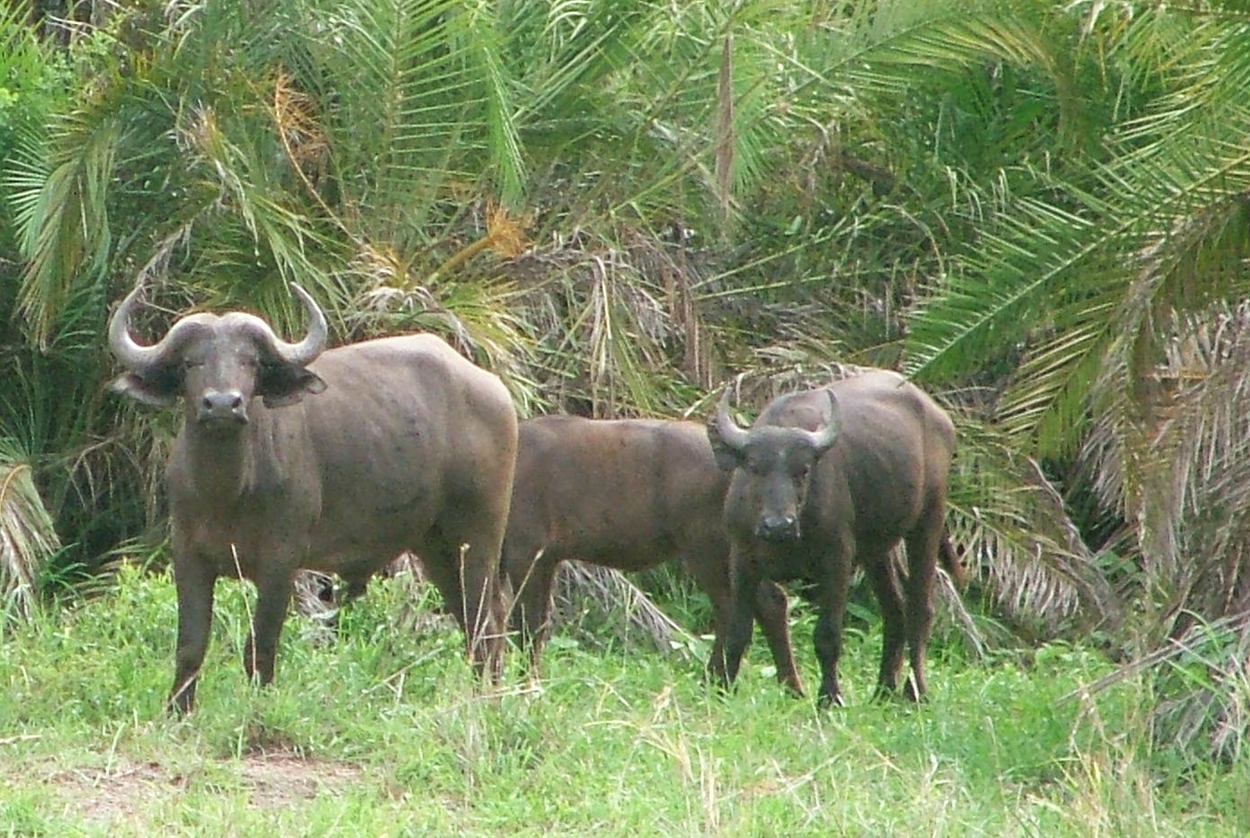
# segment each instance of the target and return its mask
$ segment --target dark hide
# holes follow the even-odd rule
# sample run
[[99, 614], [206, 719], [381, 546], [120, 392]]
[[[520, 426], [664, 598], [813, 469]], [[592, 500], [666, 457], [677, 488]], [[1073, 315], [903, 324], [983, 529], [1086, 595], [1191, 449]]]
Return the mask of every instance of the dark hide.
[[257, 586], [258, 599], [244, 664], [248, 674], [268, 684], [297, 568], [338, 573], [357, 594], [369, 577], [403, 551], [416, 553], [465, 632], [467, 649], [478, 671], [498, 676], [503, 609], [498, 587], [498, 564], [515, 461], [516, 419], [510, 396], [498, 379], [467, 361], [434, 335], [383, 338], [324, 351], [324, 319], [313, 301], [301, 292], [321, 339], [310, 346], [277, 343], [265, 322], [243, 313], [189, 315], [178, 322], [157, 347], [143, 347], [130, 340], [127, 321], [134, 293], [119, 308], [110, 329], [110, 344], [128, 371], [113, 384], [115, 390], [149, 404], [171, 404], [182, 395], [184, 419], [166, 469], [179, 614], [173, 706], [184, 713], [193, 705], [196, 678], [208, 643], [215, 580], [220, 576], [249, 578]]
[[[751, 631], [751, 600], [759, 580], [800, 578], [814, 583], [818, 614], [813, 641], [823, 674], [818, 699], [824, 705], [842, 702], [836, 674], [847, 593], [854, 563], [859, 562], [872, 584], [882, 612], [884, 638], [877, 693], [890, 694], [897, 690], [905, 643], [909, 649], [911, 674], [905, 695], [918, 700], [925, 693], [924, 656], [932, 620], [932, 594], [939, 552], [953, 574], [959, 572], [945, 539], [944, 520], [948, 474], [955, 441], [954, 427], [947, 414], [922, 391], [893, 372], [874, 371], [818, 389], [781, 396], [771, 402], [748, 431], [737, 427], [727, 413], [727, 394], [706, 430], [722, 467], [732, 472], [724, 509], [737, 582], [736, 604], [724, 644], [723, 682], [734, 680]], [[890, 565], [890, 550], [901, 540], [906, 543], [907, 571], [902, 593]]]
[[[624, 571], [638, 571], [678, 559], [712, 601], [718, 640], [711, 659], [723, 659], [720, 645], [732, 608], [727, 539], [721, 519], [727, 476], [717, 466], [704, 429], [699, 423], [643, 420], [597, 420], [566, 416], [545, 416], [521, 422], [516, 473], [503, 551], [503, 567], [515, 594], [511, 623], [528, 650], [534, 674], [549, 625], [552, 588], [559, 564], [571, 558]], [[779, 680], [797, 693], [802, 691], [791, 654], [785, 593], [767, 581], [759, 586], [750, 605], [772, 649]]]

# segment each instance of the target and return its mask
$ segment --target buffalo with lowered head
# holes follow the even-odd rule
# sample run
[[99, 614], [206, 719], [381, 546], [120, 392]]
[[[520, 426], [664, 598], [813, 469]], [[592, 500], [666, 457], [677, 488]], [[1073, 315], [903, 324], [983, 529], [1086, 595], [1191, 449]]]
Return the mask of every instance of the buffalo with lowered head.
[[405, 550], [417, 554], [464, 631], [468, 650], [478, 671], [498, 675], [503, 609], [498, 586], [498, 564], [515, 461], [517, 422], [510, 396], [501, 382], [431, 335], [389, 337], [326, 350], [327, 326], [320, 308], [306, 292], [292, 284], [310, 319], [309, 333], [296, 344], [280, 340], [264, 320], [243, 312], [192, 314], [179, 319], [156, 345], [142, 346], [130, 336], [129, 321], [139, 290], [132, 291], [116, 309], [109, 326], [109, 345], [125, 369], [112, 388], [147, 405], [167, 406], [182, 396], [184, 416], [165, 473], [171, 515], [173, 563], [179, 611], [175, 679], [170, 699], [176, 710], [189, 711], [209, 637], [215, 581], [220, 576], [249, 578], [259, 590], [254, 620], [244, 657], [245, 671], [265, 684], [273, 679], [275, 652], [298, 568], [336, 573], [347, 581], [350, 594], [362, 591], [369, 576]]
[[[512, 622], [524, 645], [528, 646], [534, 673], [548, 628], [553, 583], [559, 563], [571, 558], [624, 571], [637, 571], [678, 559], [712, 601], [718, 641], [711, 660], [723, 658], [719, 644], [733, 609], [728, 540], [721, 520], [727, 477], [718, 467], [704, 430], [700, 423], [656, 420], [599, 420], [568, 416], [543, 416], [520, 423], [516, 473], [503, 551], [503, 568], [515, 592]], [[760, 623], [774, 657], [779, 681], [801, 694], [801, 686], [791, 653], [785, 593], [774, 583], [765, 580], [755, 590], [746, 614], [749, 628], [752, 610]]]
[[[925, 694], [924, 657], [932, 620], [932, 595], [939, 553], [952, 576], [960, 570], [946, 539], [944, 521], [948, 476], [956, 436], [950, 417], [930, 397], [898, 374], [878, 369], [825, 387], [781, 396], [768, 403], [749, 430], [739, 427], [728, 413], [728, 389], [706, 431], [722, 467], [732, 474], [723, 513], [732, 544], [732, 563], [737, 586], [734, 611], [724, 643], [724, 659], [713, 664], [726, 685], [735, 678], [751, 632], [751, 599], [760, 579], [803, 579], [814, 583], [817, 615], [813, 641], [823, 674], [817, 700], [823, 705], [842, 703], [837, 674], [847, 593], [855, 562], [865, 569], [883, 614], [883, 643], [877, 694], [886, 696], [897, 690], [905, 644], [909, 650], [911, 675], [904, 693], [915, 701]], [[901, 540], [906, 543], [907, 571], [901, 595], [889, 552]]]

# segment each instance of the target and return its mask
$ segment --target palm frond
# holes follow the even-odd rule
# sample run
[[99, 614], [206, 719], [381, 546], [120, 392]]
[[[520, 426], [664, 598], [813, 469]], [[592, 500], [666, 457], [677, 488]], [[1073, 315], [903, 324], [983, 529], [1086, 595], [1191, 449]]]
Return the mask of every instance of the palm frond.
[[100, 271], [105, 267], [112, 241], [107, 201], [108, 185], [113, 178], [116, 155], [123, 135], [120, 121], [109, 118], [65, 121], [57, 145], [71, 150], [53, 163], [36, 196], [30, 191], [16, 199], [23, 204], [23, 250], [28, 262], [20, 295], [20, 307], [36, 342], [45, 347], [50, 339], [56, 316], [70, 295], [70, 285], [81, 270]]
[[951, 485], [949, 526], [953, 542], [964, 549], [964, 563], [972, 568], [998, 609], [1013, 625], [1036, 639], [1051, 638], [1076, 629], [1113, 628], [1122, 620], [1123, 605], [1072, 521], [1061, 495], [1036, 462], [1019, 452], [1013, 438], [962, 413], [959, 420], [960, 440]]
[[[1195, 616], [1211, 619], [1230, 613], [1250, 588], [1250, 542], [1245, 538], [1248, 470], [1245, 457], [1250, 448], [1250, 425], [1243, 408], [1243, 397], [1250, 389], [1246, 369], [1250, 359], [1250, 311], [1244, 303], [1235, 308], [1221, 306], [1179, 322], [1168, 359], [1151, 373], [1151, 398], [1132, 414], [1131, 432], [1122, 435], [1124, 449], [1099, 457], [1097, 467], [1119, 477], [1129, 515], [1139, 519], [1144, 561], [1162, 601], [1157, 605], [1167, 618], [1159, 621], [1159, 630], [1173, 635], [1184, 630]], [[1149, 449], [1155, 455], [1144, 459], [1139, 452]]]
[[465, 36], [477, 51], [477, 62], [481, 72], [480, 82], [485, 90], [485, 119], [487, 130], [487, 146], [493, 170], [498, 174], [500, 199], [505, 207], [514, 207], [519, 204], [526, 179], [526, 167], [516, 121], [516, 109], [511, 91], [515, 81], [509, 77], [501, 51], [498, 22], [488, 11], [488, 4], [482, 4], [466, 13], [467, 22]]
[[61, 546], [50, 515], [37, 489], [31, 461], [11, 439], [0, 439], [0, 596], [4, 604], [0, 611], [0, 626], [9, 617], [28, 617], [36, 603], [38, 592], [37, 585], [41, 572], [51, 557], [60, 550]]

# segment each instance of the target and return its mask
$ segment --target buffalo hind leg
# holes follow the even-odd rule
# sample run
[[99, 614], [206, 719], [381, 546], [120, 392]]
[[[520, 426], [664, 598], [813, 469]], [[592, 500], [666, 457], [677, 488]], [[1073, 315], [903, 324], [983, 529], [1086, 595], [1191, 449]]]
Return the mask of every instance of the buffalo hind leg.
[[369, 581], [369, 575], [361, 575], [348, 577], [343, 580], [343, 584], [335, 593], [335, 607], [340, 610], [366, 593]]
[[896, 692], [901, 669], [906, 638], [906, 618], [890, 550], [887, 546], [882, 545], [863, 551], [862, 565], [871, 582], [881, 612], [882, 624], [882, 651], [877, 690], [877, 699], [887, 698]]
[[244, 650], [244, 668], [249, 678], [256, 680], [262, 685], [268, 685], [273, 679], [278, 645], [293, 590], [293, 573], [276, 568], [263, 574], [256, 582], [258, 594], [252, 630]]
[[464, 633], [466, 652], [476, 674], [497, 684], [501, 677], [503, 632], [502, 627], [503, 607], [498, 584], [498, 552], [476, 547], [470, 542], [456, 543], [440, 538], [435, 541], [435, 546], [423, 556], [426, 573], [438, 588], [446, 606], [451, 612]]
[[911, 674], [905, 688], [905, 695], [909, 700], [919, 701], [925, 696], [927, 689], [924, 669], [927, 643], [931, 630], [933, 618], [932, 600], [938, 554], [944, 530], [943, 505], [937, 505], [906, 538], [908, 567], [908, 575], [904, 585], [906, 600], [906, 618]]
[[178, 714], [188, 714], [194, 703], [197, 679], [206, 652], [210, 636], [216, 575], [209, 567], [208, 563], [186, 555], [180, 549], [174, 558], [174, 579], [177, 593], [178, 611], [178, 626], [175, 659], [175, 679], [168, 701], [169, 707]]
[[531, 678], [539, 677], [539, 659], [549, 633], [552, 602], [552, 590], [559, 564], [554, 558], [544, 555], [540, 550], [525, 550], [527, 556], [514, 562], [509, 561], [505, 563], [514, 594], [509, 621], [512, 629], [516, 632], [519, 645], [526, 652]]

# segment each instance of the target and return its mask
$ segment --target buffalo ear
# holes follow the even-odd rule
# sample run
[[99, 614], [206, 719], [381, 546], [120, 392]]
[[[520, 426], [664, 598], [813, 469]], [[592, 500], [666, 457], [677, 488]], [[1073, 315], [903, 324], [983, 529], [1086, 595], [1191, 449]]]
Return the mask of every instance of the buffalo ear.
[[111, 390], [146, 405], [156, 407], [167, 407], [175, 402], [181, 389], [181, 380], [169, 367], [158, 367], [141, 373], [130, 371], [116, 378], [109, 386]]
[[707, 436], [712, 449], [717, 466], [723, 471], [732, 473], [741, 463], [741, 457], [739, 451], [727, 444], [722, 437], [714, 417], [706, 426]]
[[307, 395], [320, 393], [326, 389], [326, 383], [317, 375], [304, 367], [281, 364], [263, 364], [258, 383], [258, 395], [262, 396], [264, 405], [270, 408], [286, 407], [297, 403]]

